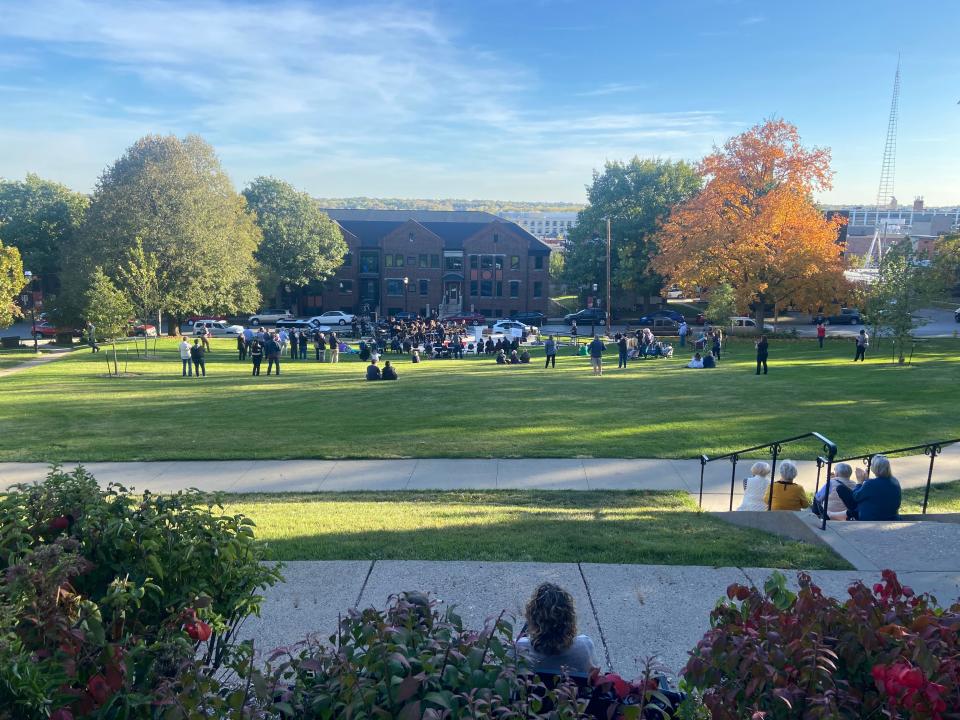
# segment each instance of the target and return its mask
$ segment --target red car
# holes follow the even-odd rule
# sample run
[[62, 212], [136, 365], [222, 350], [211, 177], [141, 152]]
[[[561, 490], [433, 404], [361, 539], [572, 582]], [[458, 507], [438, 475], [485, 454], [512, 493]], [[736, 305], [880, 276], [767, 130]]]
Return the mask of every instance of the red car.
[[186, 319], [186, 324], [192, 327], [196, 322], [209, 320], [212, 321], [228, 321], [228, 317], [221, 315], [201, 315], [199, 316], [191, 316]]
[[154, 325], [147, 323], [142, 323], [135, 321], [129, 321], [127, 335], [130, 337], [157, 337], [157, 330]]
[[36, 339], [53, 338], [59, 334], [70, 334], [74, 336], [79, 336], [79, 332], [76, 330], [58, 327], [46, 321], [33, 324], [32, 330], [32, 334]]
[[482, 325], [486, 324], [486, 317], [479, 313], [466, 311], [466, 312], [457, 313], [443, 317], [440, 321], [468, 325]]

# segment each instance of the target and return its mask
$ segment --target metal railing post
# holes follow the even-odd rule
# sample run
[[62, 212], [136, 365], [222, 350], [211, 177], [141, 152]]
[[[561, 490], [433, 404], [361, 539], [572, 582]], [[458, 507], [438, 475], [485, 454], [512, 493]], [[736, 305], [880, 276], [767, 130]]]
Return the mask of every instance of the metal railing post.
[[767, 511], [772, 511], [772, 505], [774, 486], [776, 475], [777, 462], [779, 453], [782, 448], [780, 443], [773, 443], [770, 448], [770, 450], [772, 457], [772, 463], [770, 479], [768, 503]]
[[701, 510], [702, 508], [702, 504], [704, 481], [704, 475], [705, 467], [708, 461], [708, 459], [705, 455], [701, 455], [700, 458], [701, 467], [700, 474], [700, 479], [699, 498], [698, 505]]
[[939, 444], [933, 444], [927, 446], [924, 450], [924, 454], [928, 455], [930, 459], [928, 474], [925, 490], [922, 508], [922, 515], [926, 514], [935, 460], [940, 453], [942, 449]]
[[736, 471], [738, 460], [738, 455], [734, 454], [730, 459], [732, 463], [731, 478], [730, 490], [729, 509], [732, 512], [733, 501], [735, 485]]
[[817, 472], [814, 496], [819, 491], [819, 487], [820, 483], [821, 473], [823, 465], [823, 457], [818, 456], [816, 460], [817, 468]]

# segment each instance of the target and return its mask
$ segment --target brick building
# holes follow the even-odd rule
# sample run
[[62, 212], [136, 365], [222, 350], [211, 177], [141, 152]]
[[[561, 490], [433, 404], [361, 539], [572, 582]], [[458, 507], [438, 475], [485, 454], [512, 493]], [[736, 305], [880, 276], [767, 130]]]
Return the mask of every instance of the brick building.
[[400, 311], [449, 313], [473, 309], [490, 318], [507, 317], [518, 311], [547, 311], [549, 286], [549, 247], [515, 223], [484, 212], [468, 211], [409, 211], [334, 209], [325, 211], [341, 228], [349, 253], [333, 278], [301, 296], [301, 311], [312, 314], [326, 309], [392, 315]]

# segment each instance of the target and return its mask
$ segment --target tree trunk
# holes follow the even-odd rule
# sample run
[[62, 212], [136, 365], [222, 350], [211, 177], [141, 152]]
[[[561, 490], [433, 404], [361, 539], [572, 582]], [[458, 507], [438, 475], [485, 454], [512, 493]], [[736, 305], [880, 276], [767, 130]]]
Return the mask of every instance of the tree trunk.
[[758, 300], [754, 318], [756, 325], [756, 334], [763, 334], [765, 315], [765, 302], [763, 298]]
[[113, 352], [114, 372], [113, 374], [118, 377], [119, 376], [117, 355], [117, 351], [115, 341], [111, 343]]

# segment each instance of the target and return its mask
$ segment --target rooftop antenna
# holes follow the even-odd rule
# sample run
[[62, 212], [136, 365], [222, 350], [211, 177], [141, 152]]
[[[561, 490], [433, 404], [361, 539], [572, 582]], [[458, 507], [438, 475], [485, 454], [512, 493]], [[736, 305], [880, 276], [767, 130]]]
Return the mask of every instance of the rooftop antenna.
[[881, 222], [880, 214], [883, 209], [888, 210], [888, 215], [894, 201], [894, 185], [896, 149], [901, 71], [901, 61], [898, 53], [898, 61], [894, 80], [893, 93], [891, 101], [886, 139], [883, 156], [876, 205], [874, 237], [866, 256], [865, 267], [872, 268], [878, 266], [883, 254], [886, 237], [886, 222]]

